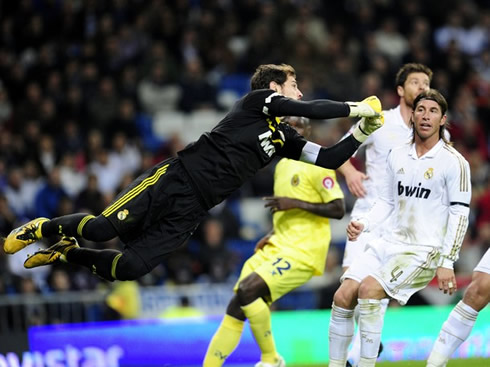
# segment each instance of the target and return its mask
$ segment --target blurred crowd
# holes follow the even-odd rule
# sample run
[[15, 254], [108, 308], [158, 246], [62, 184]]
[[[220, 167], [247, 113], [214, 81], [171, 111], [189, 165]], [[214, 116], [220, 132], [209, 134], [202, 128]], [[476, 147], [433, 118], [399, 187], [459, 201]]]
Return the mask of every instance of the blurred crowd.
[[[54, 217], [75, 212], [99, 213], [132, 179], [158, 161], [175, 154], [183, 145], [178, 135], [162, 137], [154, 134], [153, 123], [156, 115], [167, 110], [188, 114], [205, 109], [226, 111], [234, 101], [248, 91], [249, 78], [258, 65], [264, 63], [288, 63], [295, 67], [304, 99], [359, 100], [374, 94], [379, 96], [386, 109], [398, 104], [394, 81], [396, 71], [404, 62], [422, 62], [434, 70], [433, 87], [439, 89], [449, 101], [452, 141], [471, 164], [473, 191], [470, 226], [458, 265], [459, 274], [468, 274], [490, 243], [490, 6], [488, 0], [415, 0], [400, 2], [393, 0], [302, 1], [298, 0], [20, 0], [0, 2], [0, 235], [5, 236], [15, 227], [37, 216]], [[214, 210], [189, 245], [140, 281], [144, 286], [167, 283], [224, 282], [236, 275], [243, 258], [230, 243], [243, 240], [238, 206], [242, 198], [263, 196], [272, 192], [272, 170], [270, 166], [262, 171], [238, 193]], [[20, 256], [8, 257], [0, 250], [0, 294], [52, 292], [96, 288], [103, 282], [83, 269], [59, 266], [24, 272]], [[349, 119], [315, 122], [315, 140], [325, 145], [334, 144], [354, 122]], [[106, 243], [83, 242], [84, 246], [116, 248], [122, 245], [116, 240]], [[330, 271], [338, 271], [341, 255], [336, 255], [336, 263], [329, 262]], [[348, 203], [353, 199], [345, 189]]]

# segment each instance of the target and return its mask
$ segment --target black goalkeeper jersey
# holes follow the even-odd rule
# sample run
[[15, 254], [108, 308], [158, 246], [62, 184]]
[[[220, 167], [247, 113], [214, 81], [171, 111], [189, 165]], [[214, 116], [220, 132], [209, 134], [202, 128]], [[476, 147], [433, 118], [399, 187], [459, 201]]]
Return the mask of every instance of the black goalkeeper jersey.
[[185, 168], [199, 192], [204, 203], [208, 209], [214, 206], [222, 201], [249, 179], [261, 168], [267, 165], [275, 155], [298, 160], [307, 141], [290, 126], [280, 122], [279, 117], [286, 116], [299, 116], [324, 119], [349, 115], [349, 107], [343, 103], [321, 100], [307, 102], [292, 100], [268, 89], [252, 91], [237, 102], [230, 111], [217, 125], [212, 131], [204, 134], [195, 142], [189, 145], [178, 154]]

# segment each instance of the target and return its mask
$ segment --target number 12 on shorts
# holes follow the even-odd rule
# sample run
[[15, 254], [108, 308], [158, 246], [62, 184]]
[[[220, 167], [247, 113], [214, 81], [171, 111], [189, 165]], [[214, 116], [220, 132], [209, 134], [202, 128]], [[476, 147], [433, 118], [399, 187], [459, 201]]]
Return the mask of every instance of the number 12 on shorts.
[[284, 271], [288, 270], [291, 268], [291, 264], [286, 260], [281, 257], [278, 257], [272, 264], [272, 265], [274, 268], [272, 271], [272, 275], [276, 275], [277, 274], [282, 275]]

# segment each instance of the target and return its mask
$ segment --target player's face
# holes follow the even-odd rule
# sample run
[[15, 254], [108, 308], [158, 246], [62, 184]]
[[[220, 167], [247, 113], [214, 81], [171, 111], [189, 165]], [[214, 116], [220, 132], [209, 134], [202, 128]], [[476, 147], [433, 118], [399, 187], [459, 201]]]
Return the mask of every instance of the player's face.
[[430, 139], [439, 140], [439, 134], [440, 126], [444, 125], [446, 121], [446, 115], [442, 115], [441, 109], [438, 103], [432, 100], [425, 99], [419, 102], [413, 112], [413, 122], [416, 135], [423, 141], [426, 141]]
[[398, 93], [405, 101], [408, 106], [413, 107], [413, 103], [416, 97], [421, 93], [430, 89], [430, 80], [428, 75], [424, 73], [420, 72], [416, 72], [408, 75], [407, 79], [403, 87], [399, 87]]
[[283, 84], [279, 86], [279, 93], [280, 93], [285, 96], [292, 99], [299, 100], [301, 99], [303, 95], [302, 93], [299, 89], [297, 83], [296, 78], [290, 75], [289, 75], [287, 79]]

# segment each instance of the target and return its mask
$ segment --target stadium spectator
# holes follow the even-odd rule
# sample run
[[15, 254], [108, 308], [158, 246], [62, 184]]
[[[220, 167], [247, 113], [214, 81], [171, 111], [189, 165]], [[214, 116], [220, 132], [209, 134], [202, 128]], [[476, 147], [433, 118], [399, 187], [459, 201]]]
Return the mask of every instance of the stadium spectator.
[[398, 30], [399, 25], [396, 18], [387, 16], [381, 23], [381, 27], [374, 34], [374, 39], [376, 47], [379, 51], [379, 52], [387, 57], [392, 65], [398, 65], [401, 61], [406, 52], [408, 52], [408, 43], [405, 37]]
[[91, 123], [95, 125], [99, 129], [101, 129], [104, 133], [109, 134], [110, 132], [109, 128], [112, 121], [116, 118], [119, 104], [119, 98], [113, 78], [104, 77], [98, 85], [98, 90], [95, 96], [90, 101], [87, 106]]
[[72, 151], [66, 151], [61, 157], [59, 166], [60, 175], [60, 179], [61, 185], [64, 190], [70, 198], [76, 197], [83, 189], [86, 185], [86, 177], [85, 173], [77, 169], [76, 164], [75, 156]]
[[195, 110], [204, 109], [212, 109], [216, 110], [218, 107], [216, 96], [217, 92], [215, 87], [207, 80], [201, 62], [198, 58], [194, 58], [186, 63], [184, 72], [180, 84], [182, 92], [178, 104], [179, 109], [187, 113]]
[[[18, 217], [14, 211], [10, 207], [7, 199], [4, 194], [0, 194], [0, 233], [6, 233], [10, 232], [13, 228], [16, 221]], [[4, 259], [2, 255], [2, 263]], [[6, 269], [3, 266], [2, 269]]]
[[81, 211], [85, 211], [94, 214], [102, 212], [104, 205], [103, 195], [98, 189], [97, 177], [94, 173], [90, 173], [87, 178], [87, 184], [85, 188], [81, 191], [77, 197], [76, 202], [76, 209]]
[[197, 258], [201, 267], [200, 272], [199, 280], [203, 281], [207, 280], [214, 283], [223, 283], [227, 282], [237, 266], [237, 259], [227, 247], [224, 224], [226, 223], [215, 217], [210, 217], [203, 222], [200, 227], [201, 239], [198, 243], [199, 247]]
[[154, 115], [159, 112], [176, 110], [178, 105], [178, 101], [182, 93], [181, 87], [170, 79], [166, 66], [161, 62], [157, 62], [152, 66], [148, 76], [141, 81], [138, 86], [138, 97], [145, 112]]
[[48, 175], [48, 179], [40, 188], [35, 197], [35, 215], [38, 217], [53, 217], [59, 215], [59, 206], [62, 199], [68, 196], [61, 184], [60, 169], [59, 167], [54, 167]]
[[9, 207], [18, 218], [27, 217], [29, 209], [29, 200], [32, 200], [32, 198], [27, 191], [27, 188], [23, 181], [22, 169], [19, 167], [11, 167], [8, 174], [8, 181], [7, 185], [4, 190], [4, 195], [7, 201]]

